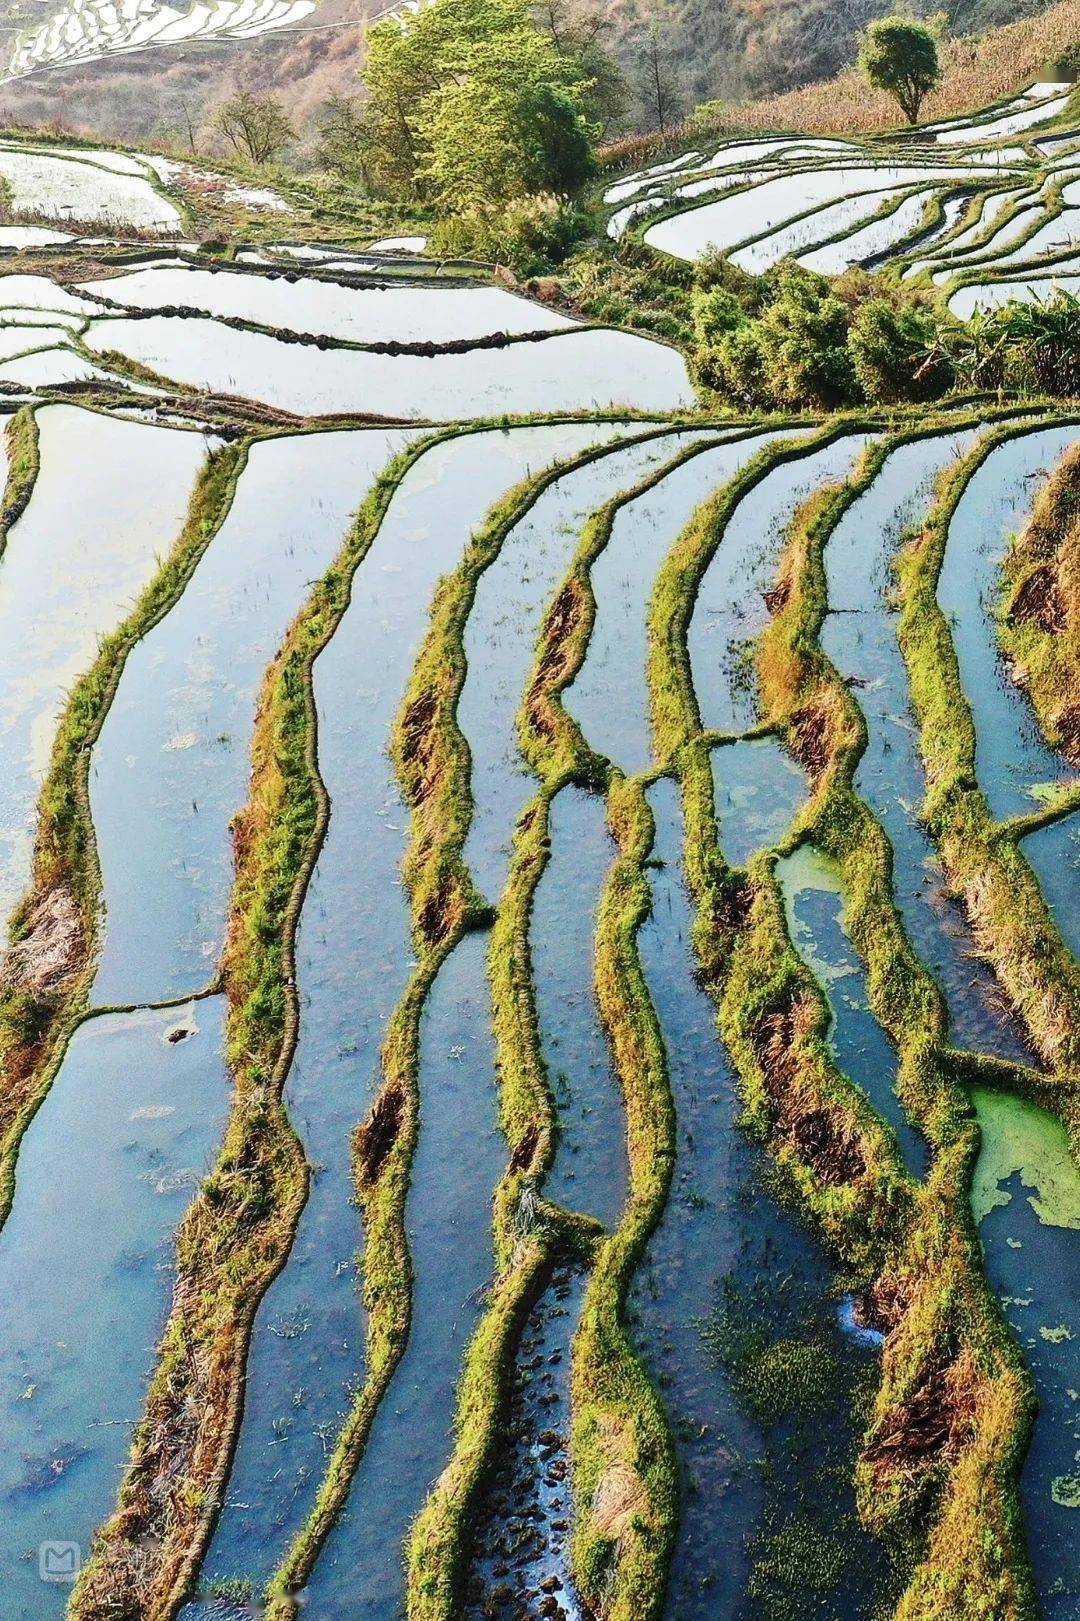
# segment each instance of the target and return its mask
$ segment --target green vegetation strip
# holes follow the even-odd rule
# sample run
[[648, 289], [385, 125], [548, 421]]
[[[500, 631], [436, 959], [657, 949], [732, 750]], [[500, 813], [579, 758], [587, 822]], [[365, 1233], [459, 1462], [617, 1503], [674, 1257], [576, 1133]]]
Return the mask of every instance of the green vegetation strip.
[[[778, 609], [760, 645], [759, 667], [766, 706], [792, 751], [802, 757], [816, 788], [799, 830], [839, 866], [851, 936], [867, 964], [870, 1005], [901, 1057], [897, 1086], [908, 1113], [935, 1150], [928, 1182], [919, 1188], [903, 1246], [873, 1286], [885, 1342], [882, 1380], [855, 1481], [864, 1522], [887, 1535], [920, 1517], [926, 1533], [925, 1550], [906, 1538], [918, 1561], [896, 1613], [906, 1617], [1026, 1616], [1035, 1613], [1015, 1483], [1031, 1419], [1030, 1394], [1021, 1359], [985, 1282], [968, 1198], [978, 1136], [967, 1095], [945, 1052], [946, 1011], [938, 986], [910, 946], [893, 897], [891, 847], [883, 830], [854, 790], [854, 774], [867, 741], [865, 723], [854, 698], [820, 648], [819, 637], [827, 606], [824, 549], [837, 524], [900, 444], [956, 428], [938, 423], [901, 433], [872, 447], [849, 485], [819, 491], [801, 510], [791, 530], [773, 602]], [[930, 1405], [939, 1432], [928, 1448], [918, 1430]]]
[[[0, 1064], [4, 1085], [0, 1100], [0, 1221], [6, 1219], [13, 1198], [16, 1159], [21, 1139], [60, 1067], [71, 1033], [84, 1015], [94, 968], [101, 899], [101, 881], [88, 795], [90, 752], [101, 730], [130, 650], [175, 604], [228, 511], [247, 453], [247, 440], [210, 453], [194, 486], [185, 523], [173, 549], [122, 625], [101, 642], [93, 665], [74, 685], [61, 718], [38, 803], [33, 875], [29, 889], [12, 916], [0, 990]], [[19, 511], [29, 497], [37, 465], [37, 439], [31, 416], [19, 412], [9, 427], [10, 474], [4, 500], [5, 510]]]
[[[489, 953], [500, 1092], [501, 1125], [512, 1153], [495, 1198], [496, 1276], [484, 1315], [471, 1343], [459, 1392], [456, 1447], [411, 1534], [408, 1554], [410, 1619], [432, 1621], [453, 1615], [462, 1577], [468, 1519], [493, 1456], [515, 1346], [526, 1315], [557, 1252], [593, 1253], [597, 1260], [575, 1349], [572, 1399], [577, 1413], [590, 1415], [585, 1428], [571, 1434], [571, 1454], [603, 1467], [593, 1442], [597, 1412], [612, 1413], [617, 1403], [610, 1392], [592, 1390], [605, 1357], [618, 1356], [604, 1377], [622, 1382], [619, 1425], [626, 1436], [635, 1424], [642, 1440], [638, 1463], [656, 1446], [670, 1464], [670, 1446], [661, 1410], [620, 1328], [622, 1300], [639, 1223], [622, 1224], [617, 1238], [600, 1244], [598, 1225], [548, 1202], [539, 1191], [555, 1147], [555, 1111], [540, 1046], [528, 935], [534, 892], [549, 859], [549, 813], [552, 800], [570, 781], [595, 790], [607, 785], [609, 764], [592, 753], [559, 697], [584, 660], [595, 611], [588, 571], [610, 535], [616, 511], [718, 440], [686, 447], [588, 520], [577, 555], [546, 616], [519, 721], [523, 753], [542, 785], [518, 821], [506, 886], [497, 908]], [[641, 1584], [632, 1573], [648, 1540], [638, 1525], [626, 1544], [607, 1602], [625, 1605], [635, 1591], [662, 1594], [668, 1549], [649, 1548]], [[575, 1564], [579, 1574], [591, 1564], [596, 1583], [610, 1559], [612, 1537], [583, 1530], [583, 1515], [575, 1532]], [[649, 1121], [642, 1121], [634, 1132], [632, 1151], [640, 1169], [657, 1148], [665, 1186], [671, 1167]], [[658, 1522], [673, 1525], [671, 1472]], [[635, 1485], [635, 1508], [644, 1499]]]
[[[930, 1187], [914, 1184], [899, 1160], [894, 1140], [861, 1094], [836, 1068], [827, 1043], [828, 1013], [822, 994], [791, 945], [769, 854], [756, 858], [746, 874], [729, 870], [722, 858], [714, 819], [710, 762], [691, 681], [686, 636], [698, 584], [734, 509], [731, 491], [700, 508], [658, 578], [651, 607], [649, 672], [653, 718], [660, 752], [681, 784], [687, 828], [686, 874], [696, 906], [695, 945], [703, 978], [717, 1001], [719, 1027], [742, 1082], [747, 1129], [771, 1151], [779, 1188], [808, 1216], [831, 1250], [845, 1284], [861, 1291], [859, 1311], [887, 1336], [885, 1368], [857, 1476], [861, 1513], [870, 1527], [887, 1538], [908, 1580], [896, 1613], [903, 1618], [1027, 1614], [1027, 1570], [1016, 1538], [1015, 1505], [1007, 1491], [987, 1494], [987, 1484], [1009, 1483], [1020, 1445], [1028, 1396], [981, 1285], [972, 1284], [970, 1219], [956, 1233], [947, 1220], [926, 1217], [940, 1201], [948, 1156], [941, 1150]], [[760, 654], [765, 695], [811, 776], [814, 792], [797, 837], [823, 826], [844, 861], [855, 851], [861, 892], [850, 897], [860, 939], [875, 925], [895, 947], [901, 944], [879, 833], [866, 856], [856, 846], [871, 831], [860, 814], [842, 839], [832, 826], [854, 811], [849, 782], [863, 739], [835, 671], [830, 681], [815, 640], [824, 601], [819, 549], [850, 497], [826, 491], [809, 503], [791, 540], [774, 605], [781, 610]], [[906, 1018], [937, 1005], [936, 992], [904, 950], [898, 1004]], [[992, 1383], [971, 1352], [968, 1313], [979, 1308], [992, 1367], [1000, 1345], [1001, 1375]], [[912, 1046], [907, 1087], [912, 1104], [934, 1096], [925, 1050]], [[968, 1130], [954, 1152], [954, 1175], [968, 1166], [973, 1144]], [[870, 974], [879, 1012], [887, 989], [883, 959]], [[944, 1145], [949, 1119], [940, 1109], [928, 1115]]]
[[70, 1603], [71, 1616], [89, 1618], [111, 1613], [136, 1614], [151, 1621], [173, 1615], [194, 1579], [223, 1491], [239, 1426], [245, 1360], [257, 1304], [284, 1262], [307, 1191], [307, 1167], [281, 1098], [299, 1032], [294, 943], [300, 911], [326, 829], [330, 805], [317, 769], [312, 667], [349, 605], [352, 580], [406, 471], [433, 441], [428, 437], [394, 460], [375, 482], [334, 563], [319, 581], [266, 675], [256, 720], [249, 799], [235, 826], [236, 873], [221, 978], [228, 997], [227, 1058], [235, 1082], [232, 1110], [218, 1162], [189, 1207], [178, 1234], [172, 1307], [115, 1513], [102, 1530]]
[[999, 620], [1000, 641], [1012, 675], [1029, 695], [1048, 743], [1080, 768], [1080, 446], [1069, 449], [1039, 494], [1030, 521], [1007, 553], [1003, 570], [1003, 596]]
[[[937, 601], [936, 590], [952, 518], [973, 475], [994, 450], [1015, 434], [1035, 429], [1013, 426], [992, 432], [940, 483], [939, 498], [924, 527], [902, 551], [898, 569], [902, 601], [899, 630], [928, 780], [924, 815], [939, 850], [949, 882], [964, 902], [980, 951], [988, 958], [1034, 1045], [1053, 1073], [1043, 1079], [1038, 1100], [1057, 1111], [1080, 1142], [1080, 1101], [1074, 1077], [1080, 1061], [1080, 970], [1049, 915], [1040, 887], [1017, 842], [1027, 823], [995, 823], [975, 775], [976, 733], [947, 622]], [[1041, 429], [1069, 418], [1043, 411], [1038, 419]], [[1017, 1071], [1017, 1085], [1030, 1086], [1031, 1071]], [[1060, 800], [1056, 810], [1064, 813], [1072, 796]]]
[[38, 427], [33, 408], [24, 405], [9, 418], [5, 431], [7, 466], [6, 479], [0, 509], [0, 557], [5, 550], [10, 530], [26, 508], [35, 485], [40, 468]]
[[[524, 481], [497, 504], [471, 539], [460, 564], [438, 587], [425, 640], [417, 659], [392, 734], [392, 752], [410, 817], [410, 841], [403, 866], [418, 965], [390, 1021], [382, 1052], [383, 1086], [354, 1143], [354, 1175], [365, 1222], [364, 1291], [367, 1314], [367, 1376], [335, 1446], [312, 1513], [271, 1583], [271, 1614], [288, 1614], [341, 1507], [363, 1452], [372, 1419], [407, 1343], [411, 1318], [411, 1270], [405, 1226], [405, 1206], [419, 1120], [419, 1019], [428, 993], [443, 962], [467, 929], [487, 923], [490, 914], [461, 858], [472, 815], [469, 748], [457, 720], [457, 706], [466, 673], [463, 637], [480, 575], [495, 561], [505, 538], [554, 482], [613, 450], [606, 442]], [[511, 1232], [520, 1237], [522, 1141], [511, 1133], [511, 1169], [496, 1195], [497, 1278], [489, 1308], [470, 1347], [459, 1403], [459, 1432], [453, 1459], [409, 1542], [409, 1611], [434, 1614], [451, 1600], [460, 1561], [460, 1520], [497, 1419], [499, 1348], [524, 1307], [536, 1253], [518, 1255]], [[549, 1152], [538, 1125], [535, 1149], [541, 1157]], [[635, 437], [646, 441], [656, 437], [656, 429]]]

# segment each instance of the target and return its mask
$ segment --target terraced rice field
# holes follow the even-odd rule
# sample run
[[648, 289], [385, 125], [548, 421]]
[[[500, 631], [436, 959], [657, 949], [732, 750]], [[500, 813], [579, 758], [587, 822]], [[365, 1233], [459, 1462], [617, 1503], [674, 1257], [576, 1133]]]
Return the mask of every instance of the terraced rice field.
[[962, 316], [1015, 299], [1028, 302], [1080, 287], [1080, 267], [1080, 144], [1071, 85], [1046, 81], [979, 115], [862, 141], [784, 137], [726, 141], [717, 148], [698, 149], [618, 180], [604, 192], [610, 236], [631, 232], [659, 251], [689, 261], [716, 249], [750, 274], [760, 274], [787, 257], [830, 277], [856, 265], [940, 288], [952, 312]]
[[[11, 245], [3, 299], [4, 496], [0, 505], [0, 889], [11, 922], [0, 974], [0, 1608], [13, 1621], [59, 1617], [564, 1618], [1024, 1618], [1080, 1614], [1078, 1062], [1080, 1011], [1075, 573], [1080, 416], [1063, 407], [985, 399], [822, 420], [703, 412], [678, 350], [626, 331], [588, 326], [453, 266], [436, 278], [414, 242], [361, 248], [260, 235], [226, 263], [180, 245], [89, 241], [86, 218]], [[612, 186], [614, 211], [661, 187], [695, 203], [646, 231], [717, 230], [756, 267], [784, 242], [841, 269], [820, 227], [899, 268], [947, 265], [950, 240], [987, 277], [978, 235], [1071, 204], [1033, 145], [1065, 103], [1045, 85], [972, 123], [938, 127], [878, 165], [837, 141], [740, 143]], [[130, 181], [161, 215], [119, 222], [148, 236], [205, 224], [182, 177], [115, 153], [92, 174]]]

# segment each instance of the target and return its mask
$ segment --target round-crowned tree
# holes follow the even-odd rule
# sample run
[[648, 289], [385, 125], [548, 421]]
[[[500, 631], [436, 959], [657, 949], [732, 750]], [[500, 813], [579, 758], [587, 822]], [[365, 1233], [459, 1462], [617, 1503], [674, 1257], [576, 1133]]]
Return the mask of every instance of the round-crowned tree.
[[893, 16], [871, 22], [861, 38], [858, 59], [859, 67], [872, 86], [894, 95], [910, 124], [916, 123], [923, 98], [939, 83], [940, 71], [936, 41], [930, 30], [922, 24], [905, 17]]

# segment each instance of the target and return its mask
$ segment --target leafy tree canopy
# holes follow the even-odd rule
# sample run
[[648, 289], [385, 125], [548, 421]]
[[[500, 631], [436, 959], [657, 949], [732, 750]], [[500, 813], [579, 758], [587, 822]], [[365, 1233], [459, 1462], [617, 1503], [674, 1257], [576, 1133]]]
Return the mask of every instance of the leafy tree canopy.
[[591, 83], [577, 58], [560, 50], [556, 39], [534, 23], [525, 0], [431, 0], [422, 10], [374, 26], [369, 37], [364, 120], [368, 167], [380, 188], [425, 198], [447, 213], [489, 210], [516, 199], [542, 193], [567, 194], [577, 189], [592, 171], [592, 128], [584, 110]]
[[869, 25], [861, 39], [858, 60], [859, 66], [871, 85], [895, 96], [910, 124], [916, 123], [924, 96], [938, 84], [940, 76], [937, 47], [933, 34], [925, 25], [903, 17], [895, 16], [876, 20]]
[[213, 117], [212, 126], [227, 142], [238, 156], [253, 163], [262, 164], [271, 161], [295, 138], [295, 133], [284, 110], [276, 99], [270, 95], [260, 96], [247, 91], [242, 91], [218, 107]]

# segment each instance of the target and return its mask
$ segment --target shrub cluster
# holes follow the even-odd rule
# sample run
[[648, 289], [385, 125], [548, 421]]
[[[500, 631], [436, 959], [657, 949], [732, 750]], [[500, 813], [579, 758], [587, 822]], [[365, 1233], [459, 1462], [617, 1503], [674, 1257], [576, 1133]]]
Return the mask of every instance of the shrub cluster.
[[831, 409], [866, 402], [926, 401], [944, 395], [955, 381], [955, 366], [942, 339], [941, 318], [921, 295], [884, 288], [872, 278], [851, 273], [834, 284], [788, 260], [756, 282], [750, 295], [731, 288], [729, 276], [706, 262], [693, 295], [694, 355], [698, 379], [704, 388], [744, 404]]

